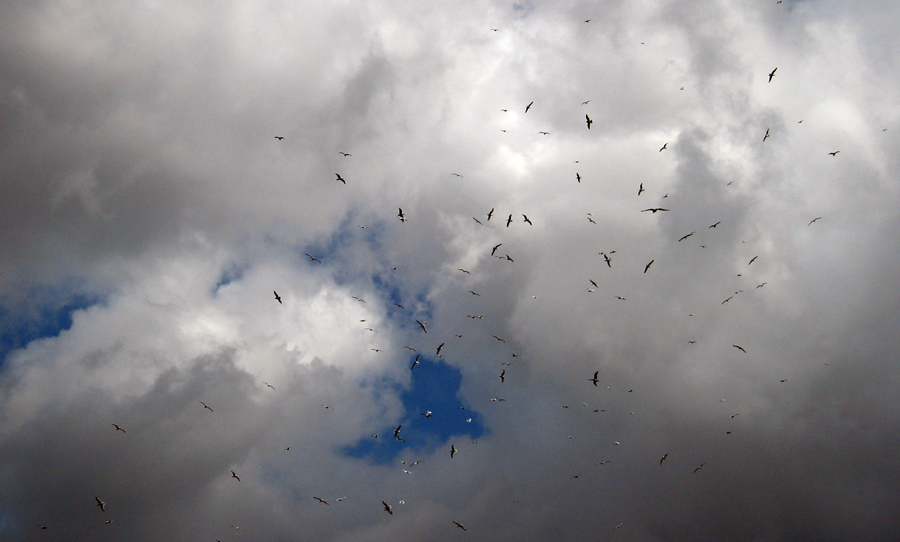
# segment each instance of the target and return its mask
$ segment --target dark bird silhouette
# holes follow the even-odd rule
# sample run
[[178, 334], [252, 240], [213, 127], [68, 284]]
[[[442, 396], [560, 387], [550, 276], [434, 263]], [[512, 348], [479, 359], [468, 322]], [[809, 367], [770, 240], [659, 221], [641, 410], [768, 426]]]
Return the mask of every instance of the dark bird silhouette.
[[262, 383], [266, 385], [267, 387], [272, 389], [275, 390], [275, 387], [269, 383], [264, 381]]
[[648, 264], [647, 263], [643, 272], [644, 273], [646, 273], [654, 262], [656, 260], [651, 260]]
[[402, 423], [393, 431], [393, 435], [396, 440], [403, 442], [405, 442], [405, 440], [401, 437], [400, 436], [400, 431], [402, 427]]
[[199, 402], [203, 407], [211, 412], [214, 412], [212, 408], [202, 401], [199, 401]]
[[422, 328], [425, 333], [427, 333], [426, 323], [418, 320], [416, 320], [416, 323]]
[[311, 260], [309, 261], [314, 262], [321, 263], [321, 260], [318, 259], [307, 253], [304, 255], [306, 256]]
[[539, 131], [538, 133], [542, 135], [550, 135], [550, 133], [546, 131]]
[[112, 425], [114, 426], [116, 431], [120, 431], [124, 433], [126, 433], [126, 431], [118, 425], [114, 423]]
[[280, 304], [282, 304], [282, 300], [280, 296], [277, 293], [277, 291], [273, 291], [275, 298]]
[[697, 232], [693, 231], [688, 234], [685, 235], [678, 239], [678, 242], [680, 242], [690, 237], [696, 233]]
[[101, 511], [105, 511], [105, 502], [100, 499], [100, 498], [95, 496], [96, 504], [101, 510]]
[[338, 151], [342, 156], [347, 157], [352, 156], [352, 154], [341, 151]]
[[491, 255], [492, 256], [494, 256], [497, 249], [501, 246], [502, 246], [502, 243], [496, 245], [492, 248]]
[[659, 150], [659, 152], [663, 152], [662, 151], [667, 149], [667, 146], [668, 142], [666, 142]]
[[315, 496], [312, 497], [317, 501], [326, 505], [329, 505], [329, 503], [325, 500], [319, 497]]
[[391, 505], [390, 505], [384, 501], [382, 501], [383, 507], [384, 507], [384, 511], [388, 512], [391, 515], [393, 515], [393, 513]]
[[752, 264], [758, 257], [758, 256], [759, 255], [755, 256], [748, 262], [748, 265]]
[[491, 218], [494, 212], [494, 208], [492, 208], [487, 215], [487, 220], [489, 221]]
[[576, 172], [576, 179], [578, 183], [581, 183], [581, 178], [580, 173]]
[[428, 410], [426, 412], [421, 414], [423, 416], [427, 418], [433, 418], [433, 414], [432, 411]]
[[664, 454], [660, 460], [659, 464], [662, 465], [662, 464], [667, 458], [669, 454], [667, 453], [665, 454]]
[[834, 157], [835, 156], [840, 152], [839, 149], [838, 151], [830, 152], [828, 154]]
[[510, 214], [507, 221], [506, 226], [507, 228], [510, 225], [513, 219], [513, 215], [511, 214]]
[[505, 382], [505, 370], [506, 369], [502, 370], [499, 376], [499, 379], [501, 380], [501, 384]]
[[709, 226], [708, 225], [708, 229], [712, 229], [716, 228], [720, 223], [721, 225], [721, 221], [719, 221], [715, 223]]
[[590, 223], [595, 224], [597, 223], [589, 216], [588, 215], [587, 219]]
[[402, 208], [398, 208], [398, 216], [401, 222], [405, 222], [407, 220], [402, 210]]
[[586, 114], [585, 116], [587, 128], [590, 129], [593, 122], [591, 118]]
[[525, 215], [523, 213], [524, 222], [525, 222], [530, 225], [533, 225], [529, 218]]
[[456, 452], [457, 452], [457, 447], [456, 449], [455, 445], [451, 445], [450, 453], [450, 457], [452, 458], [454, 457]]
[[738, 345], [731, 345], [735, 348], [739, 350], [744, 353], [747, 353], [747, 351], [742, 347]]
[[483, 224], [481, 221], [474, 217], [472, 217], [474, 221], [480, 225], [484, 225]]
[[456, 173], [452, 173], [450, 174], [459, 178], [463, 178], [463, 175]]
[[638, 196], [640, 196], [645, 189], [644, 188], [642, 183], [640, 183], [638, 192], [637, 193]]
[[480, 294], [474, 291], [470, 290], [469, 289], [468, 293], [472, 294], [472, 295], [480, 297]]
[[527, 105], [525, 109], [525, 113], [527, 113], [532, 106], [534, 102], [532, 101]]
[[599, 371], [595, 371], [593, 377], [589, 379], [590, 383], [591, 381], [596, 388], [598, 386], [599, 378]]
[[458, 522], [454, 521], [451, 522], [456, 525], [456, 526], [464, 531], [467, 531], [466, 527], [462, 524]]
[[641, 211], [642, 212], [651, 212], [655, 214], [656, 212], [663, 211], [665, 212], [670, 210], [666, 208], [648, 208]]
[[238, 480], [240, 483], [241, 479], [236, 475], [235, 471], [232, 470], [231, 472], [232, 478], [234, 478]]
[[702, 469], [705, 464], [705, 463], [706, 462], [702, 463], [698, 466], [695, 468], [693, 472], [695, 473]]
[[768, 81], [766, 81], [770, 83], [774, 76], [778, 68], [776, 66], [768, 75]]
[[467, 270], [460, 268], [458, 268], [458, 270], [466, 274], [470, 274], [471, 273]]
[[817, 221], [823, 218], [821, 216], [813, 219], [808, 223], [808, 226], [811, 225]]
[[274, 138], [280, 141], [286, 139], [282, 136], [274, 136]]
[[591, 100], [587, 100], [587, 101], [582, 102], [582, 105], [588, 105], [586, 104], [590, 103]]
[[770, 134], [770, 132], [768, 128], [767, 129], [764, 136], [762, 141], [765, 142], [768, 138]]
[[420, 362], [419, 359], [420, 359], [420, 355], [417, 354], [416, 358], [415, 359], [410, 368], [411, 370], [415, 368]]
[[493, 338], [500, 342], [506, 343], [504, 342], [507, 342], [503, 339], [495, 335], [492, 335]]
[[336, 173], [336, 181], [342, 182], [342, 183], [346, 185], [346, 181], [345, 180], [340, 174]]
[[442, 342], [438, 347], [437, 347], [435, 356], [438, 357], [440, 357], [440, 353], [445, 343]]
[[604, 260], [607, 265], [607, 266], [611, 268], [611, 258], [604, 252], [600, 252], [600, 253], [604, 258]]

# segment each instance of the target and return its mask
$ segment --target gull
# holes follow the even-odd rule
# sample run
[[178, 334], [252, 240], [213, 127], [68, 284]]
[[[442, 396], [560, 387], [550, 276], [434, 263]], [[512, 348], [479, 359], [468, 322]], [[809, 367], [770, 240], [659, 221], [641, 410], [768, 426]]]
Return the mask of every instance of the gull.
[[388, 512], [391, 515], [393, 515], [393, 513], [391, 505], [390, 505], [384, 501], [382, 501], [383, 507], [384, 507], [384, 511]]
[[421, 414], [423, 416], [427, 418], [432, 418], [433, 416], [432, 411], [428, 410], [426, 412]]
[[836, 156], [840, 151], [839, 150], [837, 151], [827, 153], [832, 156]]
[[455, 445], [451, 445], [450, 454], [450, 456], [452, 459], [457, 451], [457, 447], [456, 449]]
[[414, 348], [409, 346], [404, 346], [404, 348], [409, 350], [413, 352], [417, 352], [418, 351]]
[[489, 221], [491, 218], [494, 212], [494, 208], [492, 208], [487, 215], [487, 220]]
[[580, 173], [576, 172], [576, 179], [578, 183], [581, 183], [581, 178]]
[[236, 475], [235, 471], [231, 470], [231, 473], [232, 477], [236, 479], [240, 482], [242, 480]]
[[116, 432], [117, 431], [120, 431], [124, 433], [126, 432], [125, 430], [118, 425], [114, 423], [111, 424], [115, 427]]
[[214, 412], [212, 408], [202, 401], [199, 401], [199, 402], [204, 408], [209, 410], [210, 412]]
[[748, 262], [748, 265], [752, 264], [758, 257], [758, 256], [759, 255], [755, 256]]
[[492, 248], [491, 255], [492, 256], [494, 256], [497, 249], [501, 246], [502, 246], [502, 243], [496, 245]]
[[500, 342], [506, 343], [504, 342], [507, 342], [503, 339], [495, 335], [492, 335], [493, 338]]
[[769, 137], [770, 133], [769, 129], [767, 127], [767, 129], [764, 136], [762, 141], [765, 142], [768, 137]]
[[437, 347], [435, 356], [438, 357], [440, 356], [440, 353], [445, 343], [442, 342], [438, 347]]
[[356, 296], [350, 296], [354, 299], [358, 301], [364, 303], [368, 303], [365, 300]]
[[277, 291], [273, 291], [275, 298], [280, 304], [282, 304], [282, 300], [280, 296], [277, 293]]
[[641, 211], [642, 212], [651, 212], [654, 214], [657, 212], [661, 211], [666, 212], [666, 211], [670, 211], [670, 209], [662, 208], [648, 208]]
[[528, 223], [529, 225], [533, 225], [529, 218], [524, 214], [523, 213], [524, 222]]
[[666, 142], [659, 150], [659, 152], [663, 152], [662, 151], [667, 149], [667, 146], [668, 142]]
[[647, 263], [643, 272], [644, 273], [645, 273], [649, 270], [650, 266], [654, 263], [655, 260], [651, 260], [648, 264]]
[[484, 225], [483, 224], [481, 221], [474, 217], [472, 217], [474, 221], [480, 225]]
[[396, 440], [403, 442], [405, 442], [405, 441], [399, 434], [402, 427], [402, 423], [393, 431], [393, 435]]
[[768, 282], [762, 282], [756, 286], [756, 289], [764, 287], [767, 283]]
[[423, 322], [419, 320], [416, 320], [416, 323], [422, 328], [425, 333], [427, 333], [426, 322]]
[[458, 270], [466, 274], [470, 274], [470, 272], [464, 269], [460, 268], [458, 268]]
[[512, 214], [510, 214], [507, 221], [506, 226], [508, 228], [512, 221]]
[[340, 174], [336, 173], [336, 179], [334, 180], [341, 182], [346, 185], [346, 183], [345, 179], [342, 178]]
[[341, 151], [338, 151], [342, 156], [347, 157], [352, 156], [352, 154]]
[[466, 527], [462, 524], [456, 521], [452, 521], [453, 524], [464, 531], [467, 531]]
[[611, 260], [609, 256], [604, 252], [600, 252], [600, 253], [604, 258], [606, 264], [611, 268]]
[[542, 135], [550, 135], [550, 133], [546, 131], [539, 131], [538, 133]]
[[720, 303], [723, 304], [724, 304], [730, 301], [735, 296], [730, 296], [722, 302]]
[[640, 183], [638, 193], [639, 197], [644, 190], [645, 192], [644, 186], [643, 188], [643, 183]]
[[274, 138], [280, 141], [286, 139], [282, 136], [274, 136]]
[[376, 352], [376, 353], [380, 353], [384, 351], [383, 350], [375, 348], [370, 348], [370, 350]]
[[586, 114], [586, 116], [585, 114], [587, 128], [590, 129], [593, 122], [591, 118]]
[[690, 233], [683, 236], [679, 239], [678, 238], [678, 242], [680, 242], [690, 237], [696, 233], [695, 231], [690, 232]]
[[595, 371], [593, 377], [589, 379], [593, 384], [596, 388], [598, 386], [599, 376], [599, 371]]
[[702, 463], [698, 466], [695, 468], [693, 472], [695, 473], [702, 469], [702, 467], [706, 464], [704, 463], [706, 462]]
[[669, 454], [667, 453], [665, 454], [664, 454], [660, 460], [659, 464], [662, 465], [662, 464], [667, 458]]
[[813, 219], [808, 223], [808, 226], [811, 225], [817, 221], [823, 218], [821, 216]]
[[768, 82], [770, 83], [774, 76], [778, 68], [776, 66], [768, 75]]
[[505, 369], [500, 373], [499, 378], [501, 381], [501, 383], [504, 383], [505, 381]]
[[474, 291], [470, 290], [468, 290], [468, 293], [472, 294], [472, 295], [480, 297], [480, 294]]
[[589, 216], [588, 215], [587, 219], [590, 223], [595, 224], [597, 223]]
[[419, 360], [420, 356], [418, 353], [415, 359], [410, 368], [411, 370], [415, 368], [420, 362]]
[[264, 381], [262, 383], [266, 385], [268, 387], [274, 390], [275, 390], [275, 387], [269, 383]]
[[105, 502], [100, 499], [100, 498], [95, 496], [95, 498], [97, 505], [101, 510], [101, 511], [105, 511]]
[[525, 109], [525, 113], [527, 113], [532, 106], [534, 102], [532, 101], [527, 105]]
[[731, 345], [735, 348], [745, 353], [747, 352], [744, 348], [738, 345]]
[[407, 469], [402, 469], [402, 472], [406, 474], [412, 474], [412, 471], [406, 470]]
[[405, 222], [407, 220], [402, 210], [402, 208], [397, 208], [399, 209], [398, 214], [397, 216], [399, 217], [401, 222]]
[[593, 279], [589, 279], [589, 282], [596, 288], [600, 287], [599, 286]]
[[312, 497], [317, 501], [322, 503], [326, 505], [329, 505], [329, 503], [325, 500], [319, 497], [315, 496]]
[[456, 173], [451, 173], [451, 175], [461, 178], [463, 178], [463, 175]]
[[313, 262], [321, 263], [321, 260], [318, 259], [307, 253], [304, 255], [310, 258], [310, 261]]
[[627, 299], [621, 296], [616, 295], [615, 297], [619, 300], [625, 301]]
[[719, 221], [715, 223], [709, 226], [708, 225], [708, 229], [712, 229], [716, 228], [720, 223], [721, 225], [721, 221]]

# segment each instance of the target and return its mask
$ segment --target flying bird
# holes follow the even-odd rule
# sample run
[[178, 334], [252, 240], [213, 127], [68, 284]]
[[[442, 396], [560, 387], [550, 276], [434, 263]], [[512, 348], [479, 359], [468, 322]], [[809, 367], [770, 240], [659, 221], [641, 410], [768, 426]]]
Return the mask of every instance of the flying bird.
[[282, 304], [282, 300], [280, 296], [277, 293], [277, 291], [273, 291], [275, 298], [280, 304]]
[[481, 221], [474, 217], [472, 217], [474, 221], [480, 225], [484, 225], [483, 224]]
[[680, 242], [690, 237], [696, 233], [695, 231], [690, 232], [690, 233], [683, 236], [679, 239], [678, 238], [678, 242]]
[[656, 260], [651, 260], [648, 264], [647, 263], [643, 272], [644, 273], [646, 273], [654, 262]]
[[427, 333], [426, 323], [419, 320], [416, 320], [416, 323], [422, 328], [425, 333]]
[[403, 442], [405, 442], [405, 441], [399, 434], [402, 427], [402, 423], [393, 431], [393, 435], [396, 440]]
[[460, 268], [458, 268], [458, 270], [466, 274], [470, 274], [471, 273], [467, 270]]
[[576, 172], [576, 179], [578, 183], [581, 183], [581, 178], [580, 173]]
[[266, 385], [268, 387], [274, 390], [275, 390], [275, 387], [269, 383], [264, 381], [262, 383]]
[[767, 129], [764, 136], [762, 141], [765, 142], [768, 137], [769, 137], [770, 133], [769, 129], [767, 127]]
[[445, 343], [442, 342], [438, 347], [437, 347], [435, 356], [438, 357], [440, 356], [440, 353]]
[[524, 222], [528, 223], [529, 225], [533, 225], [529, 218], [525, 215], [523, 213]]
[[352, 154], [341, 151], [338, 151], [342, 156], [347, 157], [352, 156]]
[[428, 410], [426, 412], [421, 414], [423, 416], [427, 418], [433, 418], [433, 414], [432, 411]]
[[487, 215], [487, 220], [489, 221], [491, 218], [494, 212], [494, 208], [492, 208]]
[[641, 195], [644, 190], [645, 192], [644, 186], [643, 188], [643, 183], [640, 183], [638, 192], [637, 193], [639, 197]]
[[832, 156], [836, 156], [840, 151], [840, 150], [836, 151], [827, 153]]
[[606, 264], [611, 268], [611, 258], [604, 252], [600, 252], [600, 253], [604, 258]]
[[586, 116], [585, 114], [587, 128], [590, 129], [593, 122], [591, 118], [586, 114]]
[[388, 512], [391, 515], [393, 515], [393, 513], [391, 505], [390, 505], [384, 501], [382, 501], [383, 507], [384, 507], [384, 511]]
[[770, 83], [774, 76], [778, 68], [776, 66], [768, 75], [768, 81], [766, 81]]
[[539, 131], [538, 133], [542, 135], [550, 135], [550, 133], [546, 131]]
[[808, 226], [811, 225], [817, 221], [823, 218], [821, 216], [813, 219], [808, 223]]
[[587, 101], [582, 102], [582, 105], [588, 105], [586, 104], [590, 103], [591, 100], [587, 100]]
[[698, 466], [695, 468], [693, 472], [695, 473], [702, 469], [705, 464], [705, 463], [706, 462], [702, 463]]
[[407, 220], [402, 210], [402, 208], [399, 208], [397, 217], [398, 216], [401, 222], [405, 222]]
[[596, 388], [598, 386], [599, 378], [599, 371], [595, 371], [593, 377], [589, 379], [593, 384]]
[[286, 139], [282, 136], [274, 136], [274, 138], [280, 141]]
[[662, 151], [667, 149], [667, 146], [668, 142], [666, 142], [659, 150], [659, 152], [663, 152]]
[[346, 185], [346, 181], [345, 180], [340, 174], [336, 173], [336, 181], [342, 182], [342, 183]]
[[501, 246], [502, 246], [502, 243], [501, 243], [494, 246], [491, 252], [491, 256], [494, 256], [497, 249]]
[[105, 502], [100, 499], [100, 498], [95, 496], [95, 498], [97, 505], [101, 510], [101, 511], [105, 511]]
[[748, 265], [752, 264], [758, 257], [758, 256], [759, 255], [755, 256], [748, 262]]
[[472, 295], [480, 297], [480, 294], [474, 291], [470, 290], [468, 290], [468, 293], [472, 294]]
[[731, 345], [735, 348], [743, 352], [743, 353], [747, 353], [747, 351], [742, 347], [738, 345]]
[[667, 453], [665, 454], [664, 454], [660, 460], [659, 464], [662, 465], [662, 464], [667, 458], [669, 454]]
[[456, 525], [456, 526], [464, 531], [467, 531], [466, 527], [462, 524], [458, 522], [454, 521], [451, 522]]
[[211, 412], [214, 412], [212, 408], [202, 401], [199, 401], [199, 402], [203, 407]]
[[657, 212], [661, 211], [665, 212], [671, 210], [664, 208], [660, 208], [656, 207], [658, 208], [648, 208], [641, 211], [642, 212], [651, 212], [654, 214]]
[[451, 445], [450, 454], [450, 456], [452, 459], [457, 451], [457, 447], [456, 449], [455, 445]]
[[505, 381], [505, 369], [500, 373], [499, 378], [501, 381], [501, 383], [504, 383]]
[[503, 339], [495, 335], [492, 335], [493, 338], [500, 342], [506, 343], [504, 342], [507, 342]]
[[532, 101], [527, 105], [525, 109], [525, 113], [527, 113], [532, 106], [534, 102]]
[[510, 225], [513, 219], [513, 215], [511, 214], [510, 214], [507, 221], [506, 226], [507, 228]]
[[114, 423], [111, 424], [115, 427], [116, 432], [117, 431], [120, 431], [124, 433], [126, 432], [125, 430], [118, 425]]
[[459, 178], [463, 178], [463, 175], [456, 173], [452, 173], [450, 174]]
[[238, 480], [240, 483], [241, 479], [236, 475], [235, 471], [231, 470], [232, 479], [233, 478], [234, 478]]
[[313, 262], [321, 263], [321, 260], [307, 253], [304, 255], [306, 256], [311, 260], [309, 261]]
[[326, 505], [329, 505], [329, 503], [325, 500], [319, 497], [315, 496], [312, 497], [317, 501]]
[[709, 226], [708, 225], [708, 229], [712, 229], [716, 228], [720, 223], [721, 225], [721, 221], [719, 221], [715, 223]]
[[411, 370], [415, 368], [420, 362], [419, 360], [420, 356], [418, 353], [415, 359], [410, 368]]

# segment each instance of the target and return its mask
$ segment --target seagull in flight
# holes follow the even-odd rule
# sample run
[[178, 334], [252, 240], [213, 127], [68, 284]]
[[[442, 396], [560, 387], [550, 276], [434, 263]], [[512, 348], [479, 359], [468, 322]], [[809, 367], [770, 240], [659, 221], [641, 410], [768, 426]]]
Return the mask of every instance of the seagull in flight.
[[604, 258], [606, 264], [611, 268], [611, 259], [608, 254], [607, 254], [604, 252], [600, 252], [600, 253]]
[[590, 103], [591, 100], [587, 100], [587, 101], [582, 102], [582, 105], [588, 105], [586, 104]]
[[593, 122], [591, 118], [586, 114], [586, 116], [585, 114], [587, 128], [590, 129]]
[[445, 343], [442, 342], [438, 347], [437, 347], [435, 356], [438, 357], [440, 357], [440, 353]]
[[282, 300], [280, 296], [277, 293], [277, 291], [273, 291], [275, 298], [280, 304], [282, 304]]
[[644, 186], [643, 188], [643, 183], [640, 183], [638, 192], [638, 196], [640, 196], [643, 191], [645, 191]]
[[235, 471], [231, 470], [232, 479], [233, 478], [234, 478], [238, 480], [240, 483], [241, 479], [236, 475]]
[[494, 246], [491, 252], [491, 256], [494, 256], [497, 249], [501, 246], [502, 246], [502, 243], [501, 243]]
[[269, 383], [264, 381], [262, 383], [266, 385], [268, 387], [274, 390], [275, 390], [275, 387]]
[[101, 511], [105, 511], [105, 502], [100, 499], [100, 498], [95, 496], [95, 498], [97, 505], [101, 510]]
[[280, 141], [286, 139], [282, 136], [274, 136], [274, 138]]
[[420, 356], [418, 353], [415, 359], [410, 368], [410, 370], [414, 369], [420, 362], [419, 360]]
[[211, 412], [214, 412], [212, 408], [202, 401], [199, 401], [199, 402], [203, 407]]
[[322, 503], [326, 505], [329, 505], [329, 503], [325, 500], [319, 497], [315, 496], [312, 497], [317, 501]]
[[546, 131], [539, 131], [538, 133], [542, 135], [550, 135], [550, 133]]
[[311, 259], [309, 260], [312, 262], [322, 263], [321, 260], [318, 259], [307, 253], [304, 255]]
[[464, 531], [467, 531], [466, 527], [462, 524], [456, 521], [452, 521], [453, 524]]
[[533, 225], [529, 218], [525, 215], [523, 213], [524, 222], [528, 223], [529, 225]]
[[481, 221], [474, 217], [472, 217], [474, 221], [480, 225], [484, 225], [483, 224]]
[[525, 113], [527, 113], [532, 106], [534, 102], [535, 101], [531, 101], [526, 107], [525, 109]]
[[739, 350], [744, 353], [747, 353], [747, 351], [742, 347], [738, 345], [734, 344], [733, 347]]
[[651, 212], [654, 214], [659, 211], [670, 211], [670, 209], [662, 208], [657, 208], [659, 207], [655, 208], [648, 208], [641, 211], [642, 212]]
[[352, 154], [341, 151], [337, 151], [340, 152], [338, 153], [345, 157], [349, 157], [353, 155]]
[[487, 215], [487, 220], [489, 221], [491, 218], [494, 212], [494, 208], [492, 208]]
[[480, 297], [480, 294], [474, 291], [470, 290], [468, 290], [468, 293], [472, 294], [472, 295]]
[[813, 219], [808, 223], [808, 226], [811, 225], [817, 221], [823, 218], [821, 216]]
[[336, 173], [335, 172], [336, 177], [336, 181], [342, 182], [342, 183], [346, 185], [346, 182], [344, 178], [342, 178], [340, 174]]
[[662, 465], [662, 464], [667, 458], [669, 454], [667, 453], [665, 454], [664, 454], [660, 460], [659, 464]]
[[768, 140], [770, 133], [770, 131], [767, 127], [767, 129], [764, 136], [762, 141], [765, 142], [767, 138]]
[[499, 379], [501, 380], [501, 384], [505, 382], [505, 369], [503, 369], [499, 376]]
[[399, 208], [397, 217], [398, 216], [401, 222], [405, 222], [407, 220], [402, 210], [402, 208]]
[[472, 274], [469, 271], [461, 268], [458, 268], [458, 270], [466, 274]]
[[422, 328], [425, 333], [427, 333], [426, 323], [419, 320], [416, 320], [416, 323]]
[[114, 423], [112, 425], [114, 426], [116, 431], [120, 431], [124, 433], [126, 432], [125, 430], [118, 425]]
[[759, 255], [755, 256], [748, 262], [748, 265], [752, 264], [758, 257], [758, 256]]
[[834, 157], [835, 156], [841, 151], [839, 149], [838, 151], [830, 152], [828, 154]]
[[393, 515], [393, 513], [391, 505], [390, 505], [384, 501], [382, 501], [383, 507], [384, 507], [384, 511], [388, 512], [391, 515]]
[[715, 223], [709, 226], [708, 225], [708, 229], [712, 229], [716, 228], [720, 223], [721, 225], [721, 221], [719, 221]]
[[706, 463], [704, 463], [706, 462], [702, 463], [698, 466], [695, 468], [693, 472], [695, 473], [702, 469], [703, 467]]
[[396, 440], [403, 442], [405, 442], [405, 441], [399, 434], [402, 427], [402, 423], [393, 431], [393, 435]]
[[766, 81], [770, 83], [774, 76], [778, 68], [776, 66], [768, 75], [768, 81]]
[[580, 173], [576, 172], [576, 179], [578, 183], [581, 183], [581, 178]]
[[646, 265], [644, 270], [643, 273], [646, 273], [654, 262], [655, 260], [656, 259], [652, 260], [647, 264]]
[[663, 152], [662, 151], [667, 149], [667, 146], [668, 142], [666, 142], [659, 150], [659, 152]]
[[452, 459], [457, 451], [457, 447], [456, 449], [455, 445], [451, 445], [450, 454], [451, 459]]
[[599, 378], [599, 371], [595, 371], [593, 377], [589, 379], [593, 384], [596, 388], [598, 386]]
[[511, 214], [510, 214], [507, 221], [506, 226], [507, 228], [510, 225], [513, 219], [513, 215]]
[[696, 233], [695, 231], [690, 232], [690, 233], [683, 236], [679, 239], [678, 238], [678, 242], [680, 242], [690, 237]]

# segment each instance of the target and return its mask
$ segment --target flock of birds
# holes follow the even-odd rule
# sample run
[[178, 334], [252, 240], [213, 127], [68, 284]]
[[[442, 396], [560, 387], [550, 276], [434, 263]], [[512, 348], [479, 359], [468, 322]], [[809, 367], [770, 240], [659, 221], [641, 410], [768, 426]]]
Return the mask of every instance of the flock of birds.
[[[499, 250], [505, 244], [501, 242], [492, 246], [488, 256], [510, 262], [516, 261], [508, 254]], [[508, 370], [513, 372], [512, 362], [505, 362], [497, 377], [502, 385], [510, 377]], [[471, 217], [480, 226], [484, 226], [494, 218], [496, 209], [492, 208], [481, 218]], [[671, 208], [651, 205], [639, 212], [654, 214], [671, 212]], [[612, 268], [615, 250], [608, 250], [599, 253], [608, 268]], [[315, 494], [310, 498], [324, 506], [344, 500], [348, 497], [339, 497], [330, 501]], [[384, 513], [391, 516], [395, 515], [395, 505], [382, 499], [380, 505]], [[594, 372], [587, 379], [591, 386], [599, 387], [602, 380], [600, 370]], [[412, 319], [424, 335], [429, 333], [429, 323], [423, 319]], [[398, 442], [407, 443], [402, 434], [403, 425], [399, 424], [393, 431], [393, 439]], [[107, 513], [107, 503], [99, 496], [95, 496], [95, 505], [100, 513]], [[447, 518], [448, 523], [453, 525], [461, 531], [470, 531], [466, 526], [455, 518]], [[456, 457], [459, 451], [455, 444], [451, 444], [447, 450], [447, 461]], [[447, 341], [443, 341], [435, 347], [433, 357], [441, 358]], [[402, 208], [398, 208], [396, 217], [402, 224], [410, 220]], [[216, 411], [203, 400], [198, 400], [199, 407], [206, 410], [213, 415]], [[509, 228], [516, 220], [512, 212], [504, 219], [505, 227]], [[334, 181], [347, 186], [348, 180], [336, 171]], [[322, 260], [314, 255], [306, 253], [310, 264], [322, 264]], [[708, 463], [703, 461], [696, 464], [691, 473], [698, 474]], [[697, 231], [689, 231], [679, 238], [676, 242], [682, 242], [697, 234]], [[767, 82], [771, 83], [776, 76], [778, 68], [774, 67], [767, 75]], [[594, 122], [588, 114], [584, 114], [586, 129], [591, 130]], [[241, 483], [241, 478], [235, 470], [230, 470], [230, 478], [236, 483]], [[114, 431], [127, 434], [127, 429], [116, 423], [111, 423]], [[640, 183], [636, 190], [636, 197], [642, 197], [646, 190], [644, 184]], [[643, 267], [644, 274], [651, 271], [655, 259], [650, 259]], [[661, 455], [658, 463], [661, 468], [670, 456], [669, 451]], [[279, 293], [273, 290], [274, 299], [279, 305], [286, 302]], [[521, 214], [521, 222], [530, 226], [534, 223], [527, 215]], [[413, 371], [419, 364], [421, 354], [417, 354], [410, 367]], [[524, 113], [529, 113], [535, 105], [535, 101], [530, 101], [524, 108]], [[764, 143], [773, 135], [768, 127], [762, 137]], [[599, 284], [591, 278], [590, 282], [593, 288], [588, 288], [588, 292], [595, 292]], [[732, 344], [733, 348], [745, 354], [748, 350], [739, 344]], [[484, 315], [473, 314], [466, 316], [473, 320], [482, 320]], [[809, 221], [807, 226], [811, 226], [823, 218], [818, 216]], [[668, 142], [664, 142], [657, 152], [669, 150]], [[742, 292], [736, 291], [733, 295], [721, 302], [723, 305]], [[434, 413], [429, 410], [421, 414], [426, 418], [434, 417]], [[714, 229], [721, 225], [722, 221], [717, 221], [706, 228]], [[490, 398], [490, 402], [503, 402], [507, 400], [499, 397]], [[345, 158], [353, 157], [350, 152], [337, 151]], [[582, 175], [576, 171], [575, 178], [578, 184], [582, 182]], [[490, 337], [501, 343], [506, 343], [504, 339], [496, 335]], [[826, 153], [835, 158], [841, 151], [837, 150]], [[474, 297], [481, 297], [481, 294], [473, 290], [467, 290]], [[746, 265], [751, 265], [757, 260], [758, 256], [753, 256]], [[274, 391], [276, 387], [266, 381], [262, 383]], [[611, 530], [622, 529], [623, 523], [617, 523]], [[589, 212], [587, 218], [590, 223], [597, 224]], [[468, 270], [461, 268], [457, 270], [466, 275], [471, 274]], [[419, 463], [419, 461], [409, 463], [402, 461], [405, 465], [410, 467]], [[285, 140], [284, 136], [278, 135], [274, 138], [280, 142]], [[768, 283], [762, 282], [755, 287], [760, 289]], [[239, 531], [243, 529], [236, 525], [231, 525], [234, 530]], [[625, 301], [625, 297], [616, 295], [616, 300]], [[45, 525], [37, 525], [42, 531], [49, 528]], [[417, 352], [415, 348], [407, 346], [408, 351]], [[404, 474], [412, 474], [411, 470], [403, 469]], [[365, 303], [365, 299], [354, 297], [357, 301]], [[451, 173], [456, 177], [463, 178], [460, 173]], [[602, 461], [597, 465], [604, 465], [612, 461]], [[378, 348], [371, 348], [377, 353], [383, 350]], [[549, 132], [541, 131], [540, 135], [549, 135]], [[395, 303], [398, 308], [404, 309], [403, 305]], [[586, 100], [581, 105], [587, 105], [591, 100]], [[112, 520], [107, 519], [103, 523], [110, 524]], [[689, 340], [689, 344], [695, 344], [696, 340]], [[600, 412], [604, 409], [598, 409], [594, 412]], [[371, 437], [378, 438], [376, 433]], [[562, 408], [570, 408], [567, 404]], [[617, 440], [614, 445], [620, 445]], [[321, 405], [327, 409], [328, 405]], [[731, 418], [739, 415], [735, 413]], [[287, 446], [286, 451], [292, 449]], [[518, 355], [513, 353], [513, 358]], [[509, 111], [503, 108], [503, 112]], [[371, 331], [375, 329], [365, 328]], [[578, 478], [577, 474], [572, 478]], [[399, 504], [405, 504], [402, 500]]]

